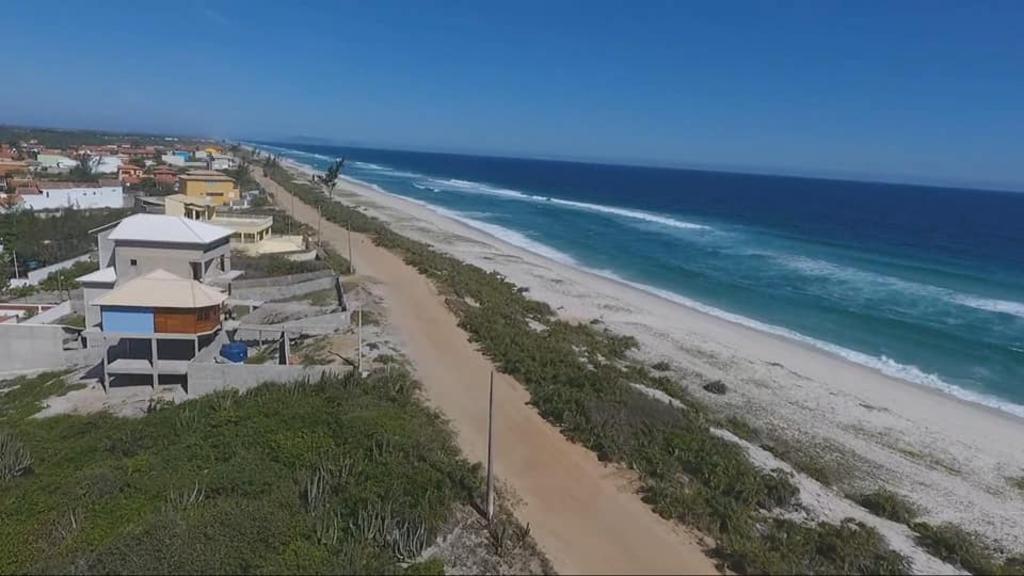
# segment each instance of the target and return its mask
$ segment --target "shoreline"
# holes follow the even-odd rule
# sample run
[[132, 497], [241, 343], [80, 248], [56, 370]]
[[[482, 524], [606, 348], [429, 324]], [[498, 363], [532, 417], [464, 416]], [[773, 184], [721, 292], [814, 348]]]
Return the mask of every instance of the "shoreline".
[[[890, 359], [876, 357], [795, 332], [787, 328], [766, 323], [705, 304], [669, 290], [624, 279], [609, 271], [605, 273], [581, 265], [570, 256], [541, 244], [534, 250], [506, 239], [487, 229], [499, 226], [476, 222], [470, 218], [456, 215], [443, 208], [387, 191], [375, 184], [340, 174], [338, 178], [356, 186], [367, 188], [401, 202], [407, 202], [427, 209], [438, 216], [487, 237], [490, 241], [510, 251], [523, 251], [557, 265], [570, 267], [597, 280], [612, 282], [627, 290], [639, 291], [672, 305], [681, 306], [710, 319], [727, 322], [739, 328], [756, 332], [803, 348], [811, 353], [825, 354], [845, 364], [869, 370], [877, 375], [894, 381], [901, 385], [910, 385], [928, 393], [951, 399], [973, 408], [980, 408], [992, 415], [1024, 425], [1024, 404], [947, 383], [937, 376], [922, 371], [915, 366], [892, 362], [898, 370], [915, 371], [925, 378], [937, 381], [931, 384], [889, 373], [875, 364]], [[283, 157], [281, 161], [304, 173], [320, 173], [314, 167]], [[866, 360], [859, 363], [843, 353], [865, 356]], [[514, 234], [519, 232], [505, 229]]]
[[[645, 361], [669, 360], [679, 380], [723, 379], [731, 391], [724, 397], [711, 396], [692, 386], [683, 386], [703, 401], [726, 414], [739, 414], [772, 435], [791, 439], [803, 447], [818, 446], [824, 457], [845, 459], [849, 454], [856, 463], [857, 477], [843, 480], [844, 492], [882, 485], [910, 497], [926, 511], [924, 519], [956, 522], [1014, 550], [1024, 547], [1024, 501], [1005, 481], [1024, 474], [1024, 420], [1007, 412], [959, 398], [935, 388], [895, 378], [813, 346], [714, 316], [615, 279], [534, 253], [417, 202], [345, 176], [336, 192], [406, 235], [428, 243], [460, 259], [505, 275], [511, 281], [530, 290], [532, 297], [550, 303], [561, 316], [585, 321], [598, 317], [613, 331], [638, 338], [640, 355]], [[281, 161], [306, 174], [314, 170], [290, 159]]]
[[[707, 305], [681, 294], [621, 278], [610, 271], [606, 273], [582, 266], [570, 256], [550, 248], [533, 250], [510, 241], [488, 230], [483, 226], [474, 225], [472, 219], [452, 214], [446, 209], [390, 192], [375, 184], [340, 174], [338, 179], [358, 187], [366, 188], [400, 202], [404, 202], [427, 209], [438, 217], [450, 221], [451, 225], [460, 227], [486, 237], [489, 242], [500, 245], [504, 250], [511, 252], [521, 251], [547, 261], [552, 265], [568, 267], [595, 280], [611, 282], [625, 290], [636, 291], [662, 301], [668, 305], [683, 307], [712, 321], [726, 322], [735, 327], [800, 347], [810, 353], [827, 355], [835, 360], [856, 368], [870, 371], [899, 385], [910, 386], [933, 395], [960, 403], [971, 409], [980, 409], [991, 415], [1024, 426], [1024, 405], [1001, 398], [972, 391], [943, 381], [936, 376], [921, 371], [922, 376], [936, 379], [940, 384], [933, 385], [890, 374], [873, 365], [855, 361], [832, 349], [837, 348], [876, 360], [877, 358], [792, 331], [786, 328], [765, 323]], [[313, 167], [283, 156], [280, 161], [303, 173], [321, 174]], [[919, 371], [914, 365], [895, 364], [902, 368]], [[570, 261], [564, 261], [555, 254], [563, 256]]]

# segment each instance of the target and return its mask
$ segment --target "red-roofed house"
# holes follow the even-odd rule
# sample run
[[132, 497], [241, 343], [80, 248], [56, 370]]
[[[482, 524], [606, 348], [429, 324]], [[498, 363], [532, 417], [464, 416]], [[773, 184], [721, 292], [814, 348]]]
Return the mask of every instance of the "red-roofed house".
[[126, 164], [119, 167], [118, 172], [118, 178], [122, 183], [127, 185], [136, 184], [142, 180], [144, 172], [141, 167]]

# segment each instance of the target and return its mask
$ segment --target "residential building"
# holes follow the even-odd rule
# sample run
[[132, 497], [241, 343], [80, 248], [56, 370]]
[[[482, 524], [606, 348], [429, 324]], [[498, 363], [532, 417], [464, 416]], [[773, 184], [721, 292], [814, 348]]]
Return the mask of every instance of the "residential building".
[[122, 161], [119, 157], [110, 155], [103, 155], [101, 156], [95, 156], [89, 159], [89, 163], [92, 169], [92, 171], [98, 174], [117, 174], [122, 164]]
[[96, 301], [116, 286], [156, 270], [164, 270], [177, 276], [199, 280], [219, 277], [231, 272], [230, 249], [232, 230], [181, 217], [151, 214], [136, 214], [93, 230], [97, 237], [100, 270], [76, 279], [82, 285], [87, 329], [98, 327], [101, 320]]
[[29, 167], [28, 163], [4, 158], [0, 158], [0, 177], [6, 176], [23, 175], [29, 173]]
[[222, 173], [210, 170], [193, 170], [184, 175], [179, 176], [179, 191], [186, 196], [208, 198], [217, 206], [228, 204], [239, 199], [240, 195], [234, 180]]
[[212, 199], [205, 197], [193, 197], [182, 194], [174, 194], [164, 198], [164, 214], [172, 216], [182, 216], [190, 219], [203, 221], [232, 230], [231, 243], [244, 245], [258, 244], [271, 237], [271, 229], [273, 225], [273, 217], [268, 215], [238, 216], [224, 216], [216, 213], [216, 206]]
[[118, 169], [118, 178], [123, 184], [128, 185], [138, 184], [142, 179], [144, 175], [144, 170], [140, 167], [128, 164], [123, 164]]
[[216, 206], [212, 199], [203, 196], [193, 197], [178, 193], [164, 197], [164, 213], [169, 216], [182, 216], [191, 220], [210, 221], [215, 217]]
[[66, 172], [79, 165], [77, 161], [64, 155], [53, 153], [39, 153], [35, 159], [38, 169], [45, 172], [54, 172], [61, 173]]
[[126, 380], [129, 385], [147, 381], [155, 388], [160, 383], [187, 385], [188, 366], [202, 348], [209, 344], [221, 328], [221, 308], [228, 295], [216, 288], [159, 269], [126, 282], [94, 301], [100, 312], [101, 338], [104, 349], [103, 366], [103, 379], [105, 390]]
[[34, 190], [30, 188], [20, 188], [16, 191], [23, 197], [22, 206], [28, 210], [87, 209], [104, 208], [122, 208], [124, 204], [124, 193], [120, 182], [114, 181], [102, 181], [96, 183], [53, 182], [44, 180], [37, 183]]
[[163, 186], [172, 186], [176, 185], [178, 178], [177, 172], [171, 168], [166, 166], [159, 166], [152, 171], [152, 174], [157, 184]]

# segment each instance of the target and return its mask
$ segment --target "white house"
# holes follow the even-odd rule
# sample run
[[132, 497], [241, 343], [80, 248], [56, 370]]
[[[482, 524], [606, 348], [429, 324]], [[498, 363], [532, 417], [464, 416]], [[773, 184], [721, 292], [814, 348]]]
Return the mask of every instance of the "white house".
[[40, 181], [38, 185], [38, 193], [21, 193], [22, 202], [19, 208], [30, 210], [80, 209], [106, 208], [124, 208], [124, 195], [122, 186], [117, 182], [83, 183], [59, 182], [50, 182]]
[[69, 170], [78, 165], [77, 161], [71, 158], [62, 155], [54, 154], [38, 154], [36, 161], [41, 169], [50, 170]]

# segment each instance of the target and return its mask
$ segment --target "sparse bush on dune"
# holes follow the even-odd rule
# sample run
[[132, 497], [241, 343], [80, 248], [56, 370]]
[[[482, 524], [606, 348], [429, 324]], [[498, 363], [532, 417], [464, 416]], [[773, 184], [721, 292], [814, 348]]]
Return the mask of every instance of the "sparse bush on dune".
[[918, 510], [913, 504], [898, 494], [882, 489], [855, 497], [854, 500], [869, 511], [878, 516], [904, 524], [910, 524], [918, 515]]
[[[34, 473], [0, 485], [0, 573], [48, 572], [105, 573], [277, 573], [347, 572], [402, 573], [404, 564], [433, 542], [456, 506], [481, 498], [481, 470], [463, 459], [444, 420], [416, 399], [417, 383], [398, 365], [361, 377], [355, 374], [289, 384], [265, 384], [241, 394], [230, 390], [159, 409], [134, 420], [105, 415], [28, 418], [54, 389], [53, 375], [21, 384], [0, 395], [0, 428], [15, 431], [20, 443], [0, 433], [0, 460], [7, 471], [7, 454], [32, 450]], [[444, 572], [437, 561], [414, 568], [421, 573]]]

